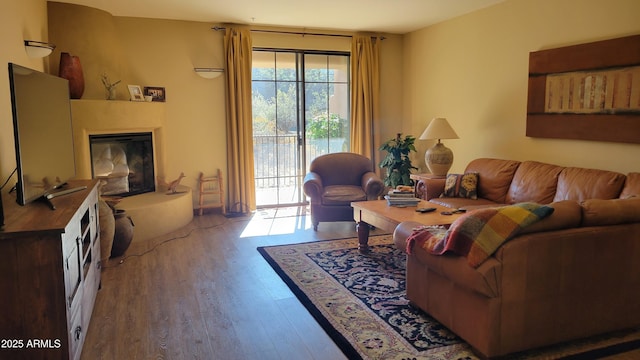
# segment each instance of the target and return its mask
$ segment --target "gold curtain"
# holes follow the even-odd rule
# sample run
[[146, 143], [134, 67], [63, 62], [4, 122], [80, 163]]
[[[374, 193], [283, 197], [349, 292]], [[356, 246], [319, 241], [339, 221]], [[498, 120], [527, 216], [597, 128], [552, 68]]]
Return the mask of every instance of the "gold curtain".
[[227, 159], [228, 181], [228, 199], [230, 212], [246, 213], [256, 208], [252, 127], [251, 79], [252, 61], [252, 47], [251, 34], [248, 28], [233, 26], [227, 26], [224, 41], [226, 60], [227, 104]]
[[373, 124], [379, 120], [379, 42], [370, 35], [354, 35], [352, 39], [351, 59], [352, 63], [351, 82], [352, 89], [351, 98], [352, 109], [351, 114], [351, 151], [365, 156], [371, 159], [376, 169], [376, 161], [374, 157], [374, 133]]

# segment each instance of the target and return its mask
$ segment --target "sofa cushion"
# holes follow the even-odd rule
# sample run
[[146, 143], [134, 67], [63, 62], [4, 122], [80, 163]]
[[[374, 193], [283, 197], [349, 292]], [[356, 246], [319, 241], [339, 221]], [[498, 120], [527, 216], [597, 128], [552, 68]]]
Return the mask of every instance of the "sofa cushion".
[[518, 161], [484, 158], [472, 160], [466, 167], [465, 172], [468, 173], [475, 172], [479, 174], [478, 183], [478, 197], [487, 199], [497, 203], [504, 203], [507, 191], [512, 181], [514, 174], [520, 163]]
[[640, 173], [634, 172], [636, 173], [629, 173], [626, 177], [625, 184], [621, 193], [620, 198], [622, 199], [634, 197], [640, 197]]
[[521, 233], [533, 233], [538, 232], [559, 230], [580, 227], [582, 220], [582, 207], [578, 202], [571, 200], [565, 200], [549, 204], [548, 206], [554, 208], [554, 210], [552, 214], [529, 226], [521, 230]]
[[589, 199], [609, 199], [618, 198], [620, 194], [626, 178], [623, 174], [611, 171], [592, 169], [568, 167], [561, 172], [558, 179], [558, 184], [555, 196], [553, 201], [568, 200], [582, 201]]
[[548, 204], [553, 201], [556, 191], [559, 175], [564, 168], [560, 166], [533, 161], [522, 162], [515, 173], [506, 196], [505, 203], [512, 204], [523, 202], [533, 202], [543, 204]]
[[324, 192], [322, 196], [322, 203], [325, 205], [347, 205], [355, 201], [363, 201], [367, 200], [367, 197], [363, 190], [361, 186], [345, 185], [333, 185], [324, 187]]
[[496, 206], [503, 205], [483, 198], [474, 199], [447, 197], [442, 198], [433, 198], [429, 200], [429, 202], [435, 204], [455, 209], [460, 208], [470, 209], [482, 207], [492, 206]]
[[583, 217], [582, 226], [597, 226], [621, 224], [635, 222], [640, 222], [640, 198], [630, 198], [628, 199], [612, 199], [608, 200], [596, 199], [592, 199], [586, 200], [581, 203], [583, 211]]
[[464, 174], [448, 174], [446, 178], [444, 191], [439, 197], [457, 197], [473, 199], [477, 199], [477, 193], [478, 173], [466, 173]]

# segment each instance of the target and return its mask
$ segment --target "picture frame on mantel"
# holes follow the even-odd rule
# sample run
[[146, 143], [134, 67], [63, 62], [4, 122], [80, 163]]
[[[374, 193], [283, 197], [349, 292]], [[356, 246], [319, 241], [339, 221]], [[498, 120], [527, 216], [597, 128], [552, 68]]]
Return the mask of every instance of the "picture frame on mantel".
[[144, 95], [147, 96], [152, 96], [152, 101], [155, 102], [164, 102], [166, 101], [165, 88], [163, 87], [157, 87], [145, 86], [144, 89]]
[[128, 89], [130, 94], [130, 100], [133, 101], [145, 101], [143, 93], [139, 85], [128, 85]]
[[527, 109], [526, 136], [544, 138], [586, 140], [631, 143], [640, 143], [640, 34], [619, 38], [533, 52], [529, 56], [528, 98]]

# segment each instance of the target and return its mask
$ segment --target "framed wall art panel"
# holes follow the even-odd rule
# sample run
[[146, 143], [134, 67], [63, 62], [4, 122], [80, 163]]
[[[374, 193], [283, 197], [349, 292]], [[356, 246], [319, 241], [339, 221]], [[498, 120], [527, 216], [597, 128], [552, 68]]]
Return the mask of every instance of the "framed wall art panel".
[[534, 52], [530, 52], [526, 135], [532, 137], [591, 140], [632, 143], [640, 143], [640, 34], [621, 38]]

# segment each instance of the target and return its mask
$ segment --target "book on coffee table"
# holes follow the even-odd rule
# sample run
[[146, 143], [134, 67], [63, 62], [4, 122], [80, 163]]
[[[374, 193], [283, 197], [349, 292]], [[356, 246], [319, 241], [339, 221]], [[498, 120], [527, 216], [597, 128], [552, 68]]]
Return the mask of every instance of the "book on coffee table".
[[393, 206], [417, 206], [417, 205], [420, 201], [420, 199], [413, 196], [411, 197], [399, 196], [395, 196], [388, 194], [384, 196], [387, 201], [388, 205]]

